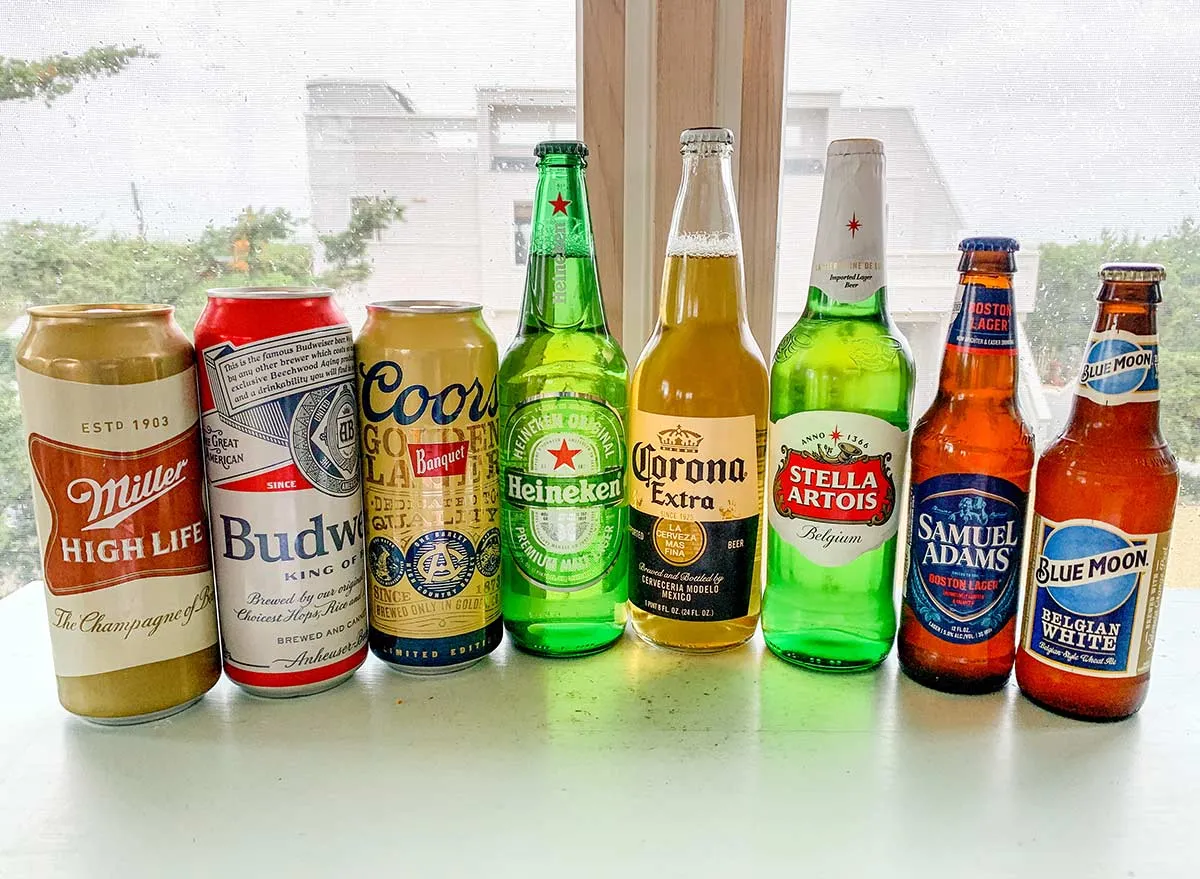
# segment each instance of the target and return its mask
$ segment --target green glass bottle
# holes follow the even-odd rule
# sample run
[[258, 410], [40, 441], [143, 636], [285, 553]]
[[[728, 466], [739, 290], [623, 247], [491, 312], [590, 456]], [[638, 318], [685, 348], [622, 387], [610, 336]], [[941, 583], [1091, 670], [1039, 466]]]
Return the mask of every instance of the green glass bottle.
[[625, 491], [628, 367], [620, 346], [609, 334], [602, 306], [585, 185], [587, 147], [578, 141], [553, 141], [537, 145], [538, 173], [521, 327], [499, 370], [502, 555], [502, 611], [511, 640], [525, 651], [554, 656], [582, 655], [604, 649], [620, 637], [626, 622], [628, 562], [628, 514]]
[[814, 669], [852, 671], [876, 666], [889, 652], [897, 628], [893, 592], [898, 526], [914, 380], [913, 360], [904, 339], [886, 310], [884, 164], [882, 143], [871, 139], [836, 140], [829, 146], [808, 300], [802, 316], [778, 346], [772, 369], [767, 477], [768, 559], [762, 619], [765, 641], [773, 652], [790, 662]]

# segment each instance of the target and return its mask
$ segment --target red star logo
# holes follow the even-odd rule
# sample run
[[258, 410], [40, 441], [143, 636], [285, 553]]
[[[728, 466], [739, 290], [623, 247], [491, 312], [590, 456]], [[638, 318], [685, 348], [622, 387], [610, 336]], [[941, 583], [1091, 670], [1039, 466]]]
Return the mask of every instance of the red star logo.
[[552, 455], [556, 461], [555, 465], [553, 469], [556, 470], [562, 466], [567, 466], [575, 470], [574, 459], [583, 449], [570, 449], [567, 442], [564, 438], [558, 449], [547, 449], [548, 453]]
[[852, 219], [846, 224], [848, 229], [851, 231], [852, 238], [854, 238], [856, 233], [861, 226], [861, 222], [857, 220], [856, 214], [852, 214]]
[[836, 442], [840, 439], [842, 435], [835, 426], [834, 430], [831, 432], [830, 436], [833, 441]]
[[569, 200], [564, 200], [560, 191], [557, 195], [556, 199], [550, 201], [549, 203], [553, 208], [552, 216], [553, 215], [561, 213], [565, 215], [567, 213], [566, 209], [571, 203]]

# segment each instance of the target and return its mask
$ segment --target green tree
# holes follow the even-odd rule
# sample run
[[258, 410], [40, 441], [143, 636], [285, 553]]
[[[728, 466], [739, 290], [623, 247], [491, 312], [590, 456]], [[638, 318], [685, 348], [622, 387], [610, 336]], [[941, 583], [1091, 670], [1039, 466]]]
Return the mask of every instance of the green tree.
[[57, 98], [69, 93], [82, 80], [113, 76], [121, 72], [135, 59], [158, 57], [139, 46], [121, 47], [114, 45], [104, 45], [90, 48], [78, 55], [58, 54], [34, 61], [0, 57], [0, 101], [29, 100], [40, 98], [48, 105]]
[[351, 284], [364, 281], [370, 275], [370, 265], [367, 259], [367, 250], [370, 242], [393, 223], [403, 219], [404, 207], [396, 198], [387, 196], [374, 196], [355, 199], [352, 203], [351, 216], [346, 230], [339, 233], [319, 236], [326, 260], [332, 267], [321, 275], [321, 282], [335, 288], [343, 288]]

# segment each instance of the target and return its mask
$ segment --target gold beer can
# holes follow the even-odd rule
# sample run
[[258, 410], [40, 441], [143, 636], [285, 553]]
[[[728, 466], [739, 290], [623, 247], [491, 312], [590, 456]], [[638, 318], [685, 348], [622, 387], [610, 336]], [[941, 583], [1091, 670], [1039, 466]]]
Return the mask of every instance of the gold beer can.
[[419, 675], [455, 671], [480, 660], [499, 644], [502, 636], [499, 585], [500, 556], [497, 407], [498, 348], [477, 304], [457, 302], [390, 301], [368, 305], [368, 318], [355, 345], [366, 522], [370, 647], [377, 656], [395, 669]]
[[220, 665], [208, 529], [205, 514], [194, 351], [167, 305], [96, 304], [33, 307], [17, 352], [17, 377], [33, 480], [33, 502], [41, 548], [52, 650], [60, 702], [68, 711], [100, 724], [131, 724], [165, 717], [195, 703], [219, 679]]

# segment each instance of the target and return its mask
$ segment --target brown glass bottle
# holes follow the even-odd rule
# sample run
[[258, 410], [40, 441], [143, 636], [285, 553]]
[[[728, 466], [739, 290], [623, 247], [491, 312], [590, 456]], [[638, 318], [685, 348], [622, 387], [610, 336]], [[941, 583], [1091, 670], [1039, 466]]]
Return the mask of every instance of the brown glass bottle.
[[912, 679], [939, 690], [968, 693], [987, 692], [1003, 686], [1012, 669], [1015, 651], [1015, 626], [1027, 499], [1034, 456], [1033, 433], [1019, 413], [1017, 403], [1018, 359], [1012, 277], [1018, 243], [1012, 238], [968, 238], [961, 243], [960, 281], [934, 402], [914, 429], [906, 569], [898, 646], [901, 666]]
[[1145, 700], [1178, 484], [1178, 467], [1159, 429], [1156, 309], [1165, 272], [1157, 265], [1109, 264], [1100, 269], [1099, 312], [1085, 353], [1069, 423], [1039, 459], [1030, 540], [1030, 560], [1016, 669], [1019, 686], [1032, 701], [1059, 713], [1091, 720], [1115, 720], [1134, 714]]

